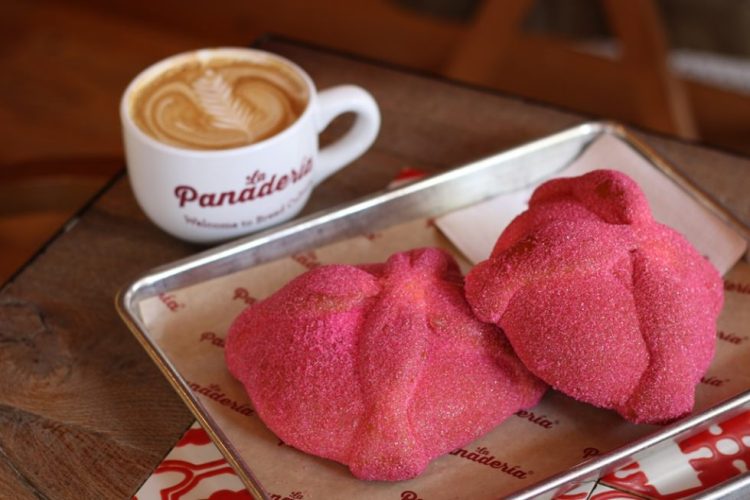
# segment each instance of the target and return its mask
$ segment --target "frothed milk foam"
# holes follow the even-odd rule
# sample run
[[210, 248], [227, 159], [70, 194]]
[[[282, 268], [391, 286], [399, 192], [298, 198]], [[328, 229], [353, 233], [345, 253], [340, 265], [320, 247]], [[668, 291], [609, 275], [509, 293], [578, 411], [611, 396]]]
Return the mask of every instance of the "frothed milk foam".
[[212, 150], [240, 147], [264, 140], [289, 127], [305, 111], [309, 98], [307, 85], [293, 68], [279, 61], [260, 57], [252, 59], [215, 58], [203, 60], [196, 57], [167, 69], [141, 85], [133, 94], [130, 104], [130, 113], [137, 126], [148, 135], [166, 144], [189, 149]]

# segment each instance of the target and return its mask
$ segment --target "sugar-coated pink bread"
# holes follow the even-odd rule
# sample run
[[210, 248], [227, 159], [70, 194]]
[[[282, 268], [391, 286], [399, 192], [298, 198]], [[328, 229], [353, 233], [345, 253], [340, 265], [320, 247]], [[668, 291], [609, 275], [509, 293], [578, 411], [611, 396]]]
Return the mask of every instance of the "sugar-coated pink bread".
[[534, 192], [527, 211], [518, 216], [501, 235], [489, 259], [474, 267], [466, 279], [466, 296], [478, 318], [501, 326], [519, 357], [532, 372], [555, 388], [579, 400], [617, 411], [628, 420], [639, 423], [661, 423], [680, 417], [693, 409], [695, 386], [705, 372], [714, 354], [717, 317], [723, 303], [722, 281], [715, 268], [677, 232], [653, 220], [646, 199], [634, 181], [618, 171], [598, 170], [580, 177], [548, 181]]
[[255, 409], [267, 426], [288, 444], [306, 452], [347, 464], [356, 477], [371, 480], [404, 480], [420, 474], [432, 459], [478, 438], [514, 412], [535, 405], [547, 387], [522, 365], [497, 327], [476, 321], [463, 295], [463, 279], [453, 258], [439, 249], [426, 248], [395, 254], [384, 264], [360, 266], [329, 265], [316, 268], [296, 278], [272, 296], [247, 308], [232, 324], [226, 343], [226, 360], [231, 373], [243, 383]]

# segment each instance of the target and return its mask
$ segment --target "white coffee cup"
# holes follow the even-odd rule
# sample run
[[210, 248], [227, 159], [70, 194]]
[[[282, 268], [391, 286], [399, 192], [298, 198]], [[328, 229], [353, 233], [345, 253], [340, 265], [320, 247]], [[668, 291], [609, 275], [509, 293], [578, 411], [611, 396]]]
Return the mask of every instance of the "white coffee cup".
[[[369, 93], [360, 87], [343, 85], [317, 92], [311, 78], [293, 62], [272, 53], [244, 48], [215, 48], [174, 55], [153, 65], [142, 72], [130, 83], [122, 98], [120, 108], [128, 173], [133, 191], [140, 206], [154, 223], [172, 235], [188, 241], [207, 243], [225, 240], [256, 231], [292, 218], [303, 208], [314, 187], [326, 178], [354, 160], [367, 150], [376, 138], [380, 124], [380, 115], [376, 102]], [[161, 142], [142, 131], [132, 117], [131, 106], [134, 93], [145, 83], [168, 70], [196, 57], [200, 59], [223, 58], [256, 60], [260, 57], [269, 58], [292, 68], [307, 85], [309, 98], [305, 109], [296, 121], [284, 130], [264, 140], [246, 146], [227, 149], [200, 150], [183, 148]], [[335, 117], [348, 112], [354, 112], [356, 116], [352, 129], [334, 143], [318, 150], [318, 135]]]

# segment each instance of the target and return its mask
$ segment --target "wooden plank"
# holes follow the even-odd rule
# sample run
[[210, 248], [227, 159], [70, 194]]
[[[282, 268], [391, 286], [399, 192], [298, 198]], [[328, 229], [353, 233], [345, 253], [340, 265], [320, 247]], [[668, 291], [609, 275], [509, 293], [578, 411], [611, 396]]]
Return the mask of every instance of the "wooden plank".
[[15, 500], [26, 500], [37, 499], [41, 496], [34, 486], [28, 482], [28, 479], [24, 477], [17, 471], [13, 469], [11, 465], [3, 455], [2, 450], [0, 450], [0, 456], [6, 460], [0, 459], [0, 490], [5, 498], [11, 498]]
[[[113, 311], [113, 298], [118, 288], [148, 267], [187, 254], [195, 249], [178, 243], [148, 225], [134, 205], [128, 186], [124, 182], [57, 240], [0, 293], [0, 377], [4, 381], [0, 393], [0, 446], [15, 468], [49, 498], [107, 498], [128, 496], [149, 473], [193, 419]], [[151, 243], [141, 247], [132, 243], [151, 239]]]

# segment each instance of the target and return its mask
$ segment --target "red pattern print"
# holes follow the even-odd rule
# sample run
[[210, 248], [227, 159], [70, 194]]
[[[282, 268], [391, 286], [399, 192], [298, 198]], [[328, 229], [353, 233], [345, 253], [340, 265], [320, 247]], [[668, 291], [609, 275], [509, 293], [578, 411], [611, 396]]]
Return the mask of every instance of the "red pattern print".
[[[709, 427], [709, 429], [684, 440], [679, 445], [684, 454], [697, 457], [690, 460], [690, 464], [698, 473], [698, 477], [705, 488], [715, 485], [741, 473], [748, 471], [750, 464], [750, 411], [746, 411], [718, 425]], [[705, 450], [710, 451], [710, 456], [705, 456]]]
[[234, 491], [228, 490], [221, 490], [214, 493], [209, 496], [208, 500], [253, 500], [253, 498], [247, 490]]
[[183, 475], [183, 479], [176, 484], [161, 490], [161, 500], [177, 500], [187, 493], [196, 488], [199, 483], [208, 478], [225, 474], [235, 475], [233, 470], [224, 459], [221, 459], [201, 464], [194, 464], [189, 462], [178, 460], [166, 460], [156, 469], [155, 473], [175, 472]]
[[294, 254], [291, 257], [292, 259], [307, 269], [310, 270], [320, 266], [321, 263], [317, 255], [314, 251], [307, 251]]
[[256, 298], [252, 297], [247, 289], [242, 287], [238, 287], [234, 289], [233, 296], [233, 300], [242, 300], [245, 304], [250, 305], [254, 304], [258, 300]]
[[415, 492], [410, 490], [406, 490], [401, 493], [401, 500], [424, 500]]
[[178, 442], [175, 447], [182, 447], [188, 445], [195, 445], [200, 446], [208, 444], [211, 442], [210, 438], [206, 432], [202, 427], [189, 429]]
[[691, 436], [680, 440], [670, 446], [664, 446], [649, 456], [625, 466], [603, 478], [602, 482], [630, 491], [658, 499], [673, 500], [695, 494], [747, 471], [750, 467], [750, 411], [746, 411], [734, 417]]

